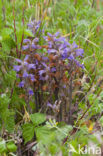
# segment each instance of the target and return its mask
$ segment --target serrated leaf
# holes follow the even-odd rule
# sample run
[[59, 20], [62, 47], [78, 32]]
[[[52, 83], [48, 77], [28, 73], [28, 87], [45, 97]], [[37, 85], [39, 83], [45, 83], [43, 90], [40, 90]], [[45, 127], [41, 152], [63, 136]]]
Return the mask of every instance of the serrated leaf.
[[55, 133], [49, 129], [48, 128], [47, 126], [39, 126], [41, 127], [36, 127], [35, 130], [36, 136], [38, 141], [43, 143], [44, 144], [48, 144], [52, 141], [50, 140], [53, 140], [55, 136]]
[[23, 137], [25, 141], [25, 143], [26, 143], [32, 139], [34, 135], [34, 128], [35, 128], [33, 124], [29, 123], [27, 123], [23, 125]]
[[8, 131], [9, 132], [11, 132], [9, 133], [13, 132], [15, 124], [14, 117], [14, 113], [12, 111], [13, 115], [10, 113], [10, 114], [7, 118], [5, 124], [5, 126]]
[[36, 126], [46, 121], [46, 115], [41, 113], [37, 113], [30, 115], [31, 120], [35, 126]]

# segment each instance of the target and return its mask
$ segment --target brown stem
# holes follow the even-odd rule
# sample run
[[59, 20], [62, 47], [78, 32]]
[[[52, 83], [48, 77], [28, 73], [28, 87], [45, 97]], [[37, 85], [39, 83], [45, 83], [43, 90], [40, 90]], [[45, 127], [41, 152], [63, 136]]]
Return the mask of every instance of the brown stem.
[[70, 78], [69, 91], [69, 107], [68, 120], [69, 125], [71, 122], [72, 110], [71, 111], [72, 103], [72, 75]]
[[92, 9], [94, 6], [94, 4], [95, 0], [93, 0], [92, 5]]

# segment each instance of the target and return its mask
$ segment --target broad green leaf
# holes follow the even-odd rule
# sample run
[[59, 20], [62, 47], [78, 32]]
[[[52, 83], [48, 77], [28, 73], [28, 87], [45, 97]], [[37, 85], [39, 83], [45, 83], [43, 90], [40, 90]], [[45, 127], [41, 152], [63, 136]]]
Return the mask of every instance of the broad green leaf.
[[35, 128], [33, 124], [29, 123], [27, 123], [23, 125], [23, 137], [25, 141], [25, 143], [26, 143], [32, 139], [34, 135], [34, 128]]
[[17, 148], [17, 146], [12, 142], [8, 142], [6, 146], [7, 146], [7, 149], [11, 152], [16, 152]]
[[35, 126], [36, 126], [46, 121], [46, 115], [41, 113], [37, 113], [30, 115], [31, 120]]

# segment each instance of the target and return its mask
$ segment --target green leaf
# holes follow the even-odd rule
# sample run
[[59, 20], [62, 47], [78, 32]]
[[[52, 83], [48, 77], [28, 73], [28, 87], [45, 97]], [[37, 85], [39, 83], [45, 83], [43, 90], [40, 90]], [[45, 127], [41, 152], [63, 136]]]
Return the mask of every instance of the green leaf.
[[23, 125], [23, 137], [25, 141], [25, 143], [26, 143], [32, 139], [34, 135], [34, 128], [35, 128], [33, 124], [29, 123], [27, 123]]
[[17, 146], [12, 142], [8, 142], [7, 145], [7, 149], [11, 152], [16, 152], [17, 148]]
[[1, 140], [0, 143], [0, 153], [2, 153], [6, 151], [6, 144], [5, 140]]
[[52, 132], [50, 129], [49, 130], [47, 126], [40, 126], [35, 128], [36, 137], [39, 143], [40, 142], [43, 144], [48, 145], [49, 144], [54, 140], [56, 132], [55, 134], [53, 130]]
[[15, 125], [14, 116], [14, 112], [10, 112], [9, 117], [8, 115], [5, 123], [5, 126], [8, 131], [9, 132], [11, 132], [9, 133], [13, 132]]
[[46, 121], [46, 115], [41, 113], [37, 113], [30, 115], [31, 120], [35, 126], [36, 126]]

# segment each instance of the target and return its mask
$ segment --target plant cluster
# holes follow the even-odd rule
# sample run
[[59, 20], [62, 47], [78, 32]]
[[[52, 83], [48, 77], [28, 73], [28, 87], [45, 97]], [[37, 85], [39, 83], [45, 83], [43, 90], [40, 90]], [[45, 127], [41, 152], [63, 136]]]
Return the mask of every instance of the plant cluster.
[[[46, 37], [45, 35], [42, 36], [44, 45], [40, 45], [39, 40], [40, 40], [39, 36], [36, 36], [37, 28], [39, 31], [39, 33], [43, 31], [38, 27], [41, 26], [35, 23], [41, 23], [39, 22], [32, 21], [29, 25], [28, 23], [29, 28], [30, 28], [34, 35], [34, 37], [25, 39], [23, 41], [24, 45], [23, 45], [22, 49], [25, 54], [25, 58], [23, 60], [17, 59], [16, 60], [17, 64], [19, 65], [14, 65], [14, 69], [17, 73], [17, 77], [21, 80], [18, 86], [25, 89], [25, 94], [28, 96], [27, 103], [29, 111], [30, 111], [29, 101], [31, 96], [35, 95], [36, 100], [35, 101], [36, 107], [36, 111], [39, 111], [40, 108], [44, 110], [45, 106], [50, 107], [55, 111], [60, 111], [61, 104], [62, 106], [64, 102], [66, 99], [65, 106], [62, 107], [67, 107], [67, 100], [65, 97], [65, 95], [69, 96], [69, 92], [72, 92], [72, 90], [69, 91], [74, 84], [73, 85], [73, 80], [80, 75], [80, 70], [81, 72], [84, 67], [84, 65], [80, 62], [83, 57], [84, 52], [74, 41], [71, 45], [65, 37], [61, 37], [60, 33], [58, 32], [57, 31], [55, 34], [47, 33]], [[46, 91], [47, 92], [49, 96], [44, 96]], [[69, 110], [68, 109], [66, 113], [67, 115]], [[70, 98], [72, 99], [72, 94]]]

